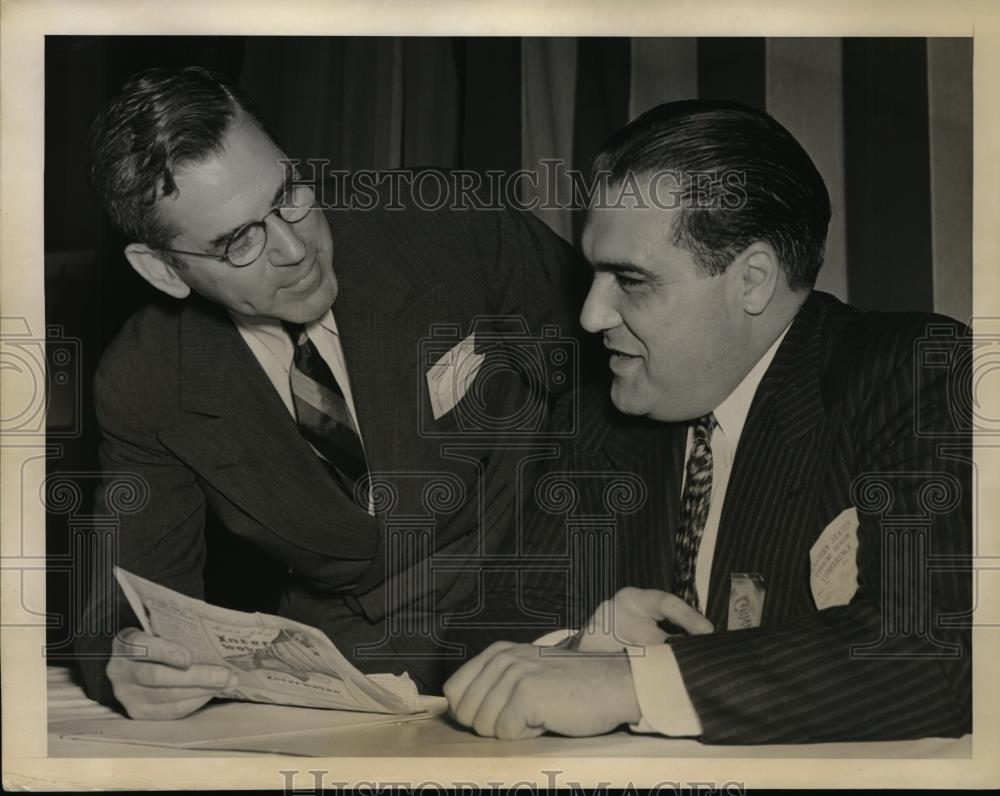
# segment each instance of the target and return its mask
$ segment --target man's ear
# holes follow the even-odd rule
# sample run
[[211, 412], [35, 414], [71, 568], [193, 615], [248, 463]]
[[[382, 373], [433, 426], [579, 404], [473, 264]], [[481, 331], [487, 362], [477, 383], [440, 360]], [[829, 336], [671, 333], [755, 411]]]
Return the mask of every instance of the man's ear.
[[778, 255], [770, 244], [762, 241], [749, 245], [739, 257], [739, 264], [741, 299], [744, 310], [752, 315], [759, 315], [766, 309], [774, 296], [783, 277]]
[[187, 297], [190, 292], [190, 288], [178, 274], [176, 268], [144, 245], [133, 243], [125, 247], [125, 255], [134, 270], [148, 282], [160, 291], [179, 299]]

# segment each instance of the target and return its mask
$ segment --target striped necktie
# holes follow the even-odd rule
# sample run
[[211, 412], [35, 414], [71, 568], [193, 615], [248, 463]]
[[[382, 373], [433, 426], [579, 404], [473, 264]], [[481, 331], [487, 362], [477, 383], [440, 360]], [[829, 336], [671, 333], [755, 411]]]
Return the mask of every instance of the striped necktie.
[[353, 497], [356, 483], [368, 472], [363, 446], [342, 391], [329, 367], [307, 335], [303, 325], [285, 322], [284, 326], [294, 343], [294, 354], [290, 372], [290, 384], [298, 425], [301, 433], [319, 455], [324, 464], [348, 495]]
[[695, 579], [697, 556], [711, 501], [713, 464], [711, 441], [716, 421], [712, 413], [693, 422], [693, 440], [686, 468], [685, 484], [681, 501], [681, 514], [674, 545], [674, 562], [673, 593], [700, 611]]

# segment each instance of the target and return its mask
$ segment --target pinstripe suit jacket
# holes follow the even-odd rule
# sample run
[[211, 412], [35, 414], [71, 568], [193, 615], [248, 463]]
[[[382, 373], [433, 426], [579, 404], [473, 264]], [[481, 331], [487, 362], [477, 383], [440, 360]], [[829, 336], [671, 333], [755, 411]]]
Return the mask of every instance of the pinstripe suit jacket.
[[[968, 339], [961, 324], [939, 316], [862, 312], [815, 291], [802, 306], [756, 393], [737, 449], [721, 517], [706, 612], [718, 632], [705, 636], [676, 635], [669, 640], [704, 730], [702, 740], [711, 743], [780, 743], [959, 735], [971, 728], [971, 646], [967, 625], [970, 606], [971, 487], [969, 421], [961, 416], [968, 385]], [[488, 588], [478, 630], [457, 631], [474, 649], [499, 636], [526, 640], [553, 626], [574, 626], [623, 585], [670, 590], [674, 530], [679, 508], [687, 427], [626, 417], [614, 411], [604, 386], [579, 395], [579, 430], [558, 465], [563, 474], [545, 473], [531, 491], [521, 546], [520, 603], [512, 598], [513, 575], [498, 575]], [[859, 510], [858, 591], [848, 605], [817, 610], [810, 589], [810, 549], [826, 526], [851, 505]], [[726, 632], [731, 572], [760, 572], [767, 590], [760, 628]], [[634, 511], [620, 498], [638, 481], [645, 497]], [[559, 498], [559, 482], [576, 492], [576, 503]], [[625, 488], [614, 497], [616, 476]], [[501, 604], [521, 606], [515, 616]], [[571, 412], [557, 414], [564, 424]]]
[[[557, 323], [569, 335], [577, 330], [576, 303], [564, 287], [585, 270], [575, 251], [532, 217], [505, 211], [486, 213], [374, 209], [368, 212], [331, 213], [335, 268], [341, 287], [335, 311], [371, 472], [388, 474], [393, 499], [372, 518], [337, 487], [307, 444], [277, 393], [224, 310], [193, 298], [168, 307], [148, 307], [132, 318], [103, 357], [95, 382], [95, 399], [103, 437], [101, 458], [107, 482], [98, 494], [98, 510], [117, 521], [116, 562], [130, 571], [187, 594], [204, 596], [205, 520], [209, 512], [228, 533], [223, 538], [261, 551], [285, 581], [278, 612], [323, 629], [363, 670], [409, 670], [424, 690], [438, 689], [440, 646], [430, 623], [436, 608], [460, 601], [467, 588], [458, 567], [431, 575], [424, 565], [431, 550], [448, 553], [452, 561], [493, 548], [510, 524], [513, 462], [496, 443], [497, 434], [467, 437], [459, 408], [435, 419], [428, 393], [427, 371], [445, 352], [472, 332], [475, 319], [485, 316], [522, 316], [533, 338], [542, 324]], [[105, 702], [114, 699], [104, 672], [110, 639], [91, 630], [137, 623], [105, 570], [90, 600], [79, 645], [88, 692]], [[506, 366], [476, 387], [476, 406], [482, 416], [504, 418], [532, 404], [544, 420], [544, 385], [528, 383]], [[114, 478], [123, 473], [141, 477], [148, 487], [147, 503], [116, 512]], [[517, 331], [492, 322], [476, 327], [477, 351], [487, 341], [486, 362], [508, 342], [517, 346]], [[387, 615], [412, 610], [417, 632], [388, 634]], [[468, 443], [457, 453], [445, 447], [455, 441]], [[354, 656], [359, 645], [367, 645], [368, 657]]]

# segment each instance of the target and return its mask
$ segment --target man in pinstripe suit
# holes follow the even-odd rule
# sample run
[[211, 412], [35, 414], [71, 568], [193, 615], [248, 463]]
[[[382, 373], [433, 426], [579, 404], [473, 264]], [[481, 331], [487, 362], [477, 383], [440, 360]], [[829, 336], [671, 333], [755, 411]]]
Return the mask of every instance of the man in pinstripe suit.
[[[812, 288], [822, 259], [830, 208], [823, 180], [798, 142], [767, 114], [733, 103], [688, 101], [661, 105], [635, 120], [608, 140], [593, 169], [617, 200], [591, 207], [582, 245], [595, 276], [580, 319], [610, 349], [611, 393], [585, 390], [580, 396], [583, 424], [556, 475], [576, 490], [576, 517], [607, 514], [606, 486], [617, 476], [635, 475], [645, 496], [617, 519], [607, 577], [588, 588], [537, 574], [504, 580], [499, 588], [521, 590], [509, 604], [560, 617], [564, 627], [597, 608], [588, 624], [550, 651], [537, 644], [495, 643], [456, 672], [444, 687], [454, 718], [483, 735], [524, 739], [546, 731], [589, 736], [627, 724], [635, 731], [699, 737], [706, 743], [783, 743], [962, 735], [971, 729], [970, 553], [971, 523], [970, 425], [953, 398], [968, 387], [955, 363], [968, 362], [968, 330], [941, 315], [862, 313]], [[559, 555], [571, 547], [585, 549], [550, 506], [537, 507], [521, 541], [529, 555]], [[528, 640], [540, 633], [527, 622], [502, 637]]]

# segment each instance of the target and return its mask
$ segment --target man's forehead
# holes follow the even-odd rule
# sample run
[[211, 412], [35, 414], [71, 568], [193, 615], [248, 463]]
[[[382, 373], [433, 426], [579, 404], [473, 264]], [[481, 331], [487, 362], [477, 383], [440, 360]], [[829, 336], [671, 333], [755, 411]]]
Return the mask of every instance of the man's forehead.
[[257, 220], [269, 210], [276, 193], [280, 193], [286, 181], [286, 170], [283, 163], [284, 155], [268, 137], [253, 124], [234, 127], [225, 136], [221, 151], [179, 167], [174, 176], [176, 191], [160, 200], [157, 207], [182, 230], [204, 242], [237, 226]]
[[619, 257], [622, 251], [636, 252], [651, 246], [656, 247], [669, 243], [672, 239], [673, 223], [677, 214], [676, 210], [660, 208], [647, 203], [625, 207], [610, 206], [604, 207], [593, 207], [588, 213], [581, 240], [586, 255], [592, 260]]

